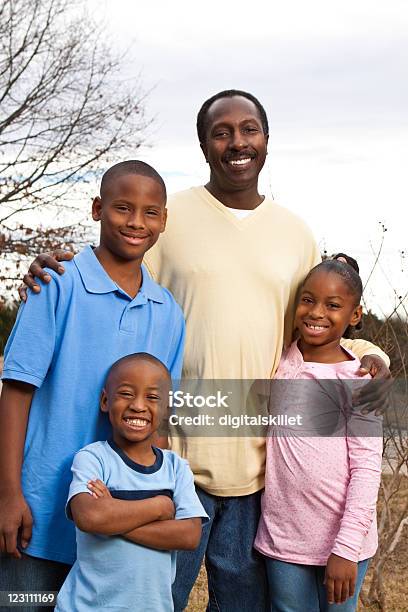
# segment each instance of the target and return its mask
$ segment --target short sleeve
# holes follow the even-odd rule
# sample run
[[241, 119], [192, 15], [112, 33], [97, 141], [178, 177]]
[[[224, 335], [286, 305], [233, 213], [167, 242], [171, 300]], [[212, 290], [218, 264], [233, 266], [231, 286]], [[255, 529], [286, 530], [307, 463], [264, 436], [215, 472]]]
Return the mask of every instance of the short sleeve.
[[175, 519], [179, 519], [196, 518], [200, 517], [203, 523], [208, 522], [209, 518], [202, 505], [195, 490], [193, 474], [186, 460], [177, 457], [176, 468], [176, 480], [173, 500], [176, 511]]
[[87, 449], [83, 449], [76, 454], [71, 468], [72, 474], [72, 481], [69, 490], [66, 506], [66, 514], [68, 518], [72, 520], [72, 517], [69, 504], [72, 498], [79, 493], [91, 493], [87, 486], [88, 482], [91, 480], [99, 479], [103, 481], [104, 476], [102, 463], [95, 453]]
[[28, 293], [27, 302], [20, 307], [16, 321], [5, 348], [4, 368], [2, 378], [28, 383], [38, 388], [42, 385], [52, 361], [54, 353], [56, 337], [56, 310], [59, 300], [59, 285], [53, 280], [50, 284], [43, 286], [40, 294]]
[[183, 362], [185, 339], [185, 321], [180, 307], [175, 303], [176, 310], [172, 340], [172, 349], [169, 361], [169, 368], [173, 382], [181, 379], [181, 375]]

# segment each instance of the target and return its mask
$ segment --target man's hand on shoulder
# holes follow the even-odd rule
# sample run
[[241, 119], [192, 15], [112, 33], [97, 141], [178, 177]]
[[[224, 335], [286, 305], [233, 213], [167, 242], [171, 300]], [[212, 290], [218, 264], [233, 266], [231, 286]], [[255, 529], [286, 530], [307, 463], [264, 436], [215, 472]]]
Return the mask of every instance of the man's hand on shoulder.
[[50, 253], [43, 253], [37, 256], [30, 266], [28, 273], [23, 276], [23, 283], [18, 290], [20, 299], [25, 302], [27, 298], [27, 289], [31, 289], [34, 293], [40, 293], [41, 289], [41, 285], [38, 283], [38, 279], [44, 283], [49, 283], [52, 277], [43, 268], [49, 268], [60, 274], [64, 273], [64, 267], [58, 262], [65, 261], [70, 261], [75, 255], [70, 251], [65, 251], [61, 249], [58, 249]]
[[383, 414], [387, 409], [389, 405], [389, 395], [393, 382], [393, 378], [387, 364], [377, 355], [366, 355], [361, 360], [361, 366], [358, 372], [359, 376], [364, 376], [368, 373], [372, 376], [372, 381], [362, 387], [353, 397], [354, 406], [364, 406], [361, 411], [363, 415], [375, 411], [376, 416]]

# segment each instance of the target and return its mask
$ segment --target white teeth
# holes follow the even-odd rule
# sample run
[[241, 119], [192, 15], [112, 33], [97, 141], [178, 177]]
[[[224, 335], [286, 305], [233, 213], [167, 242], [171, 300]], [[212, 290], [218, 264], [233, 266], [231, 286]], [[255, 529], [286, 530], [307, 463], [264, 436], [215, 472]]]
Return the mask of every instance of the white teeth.
[[128, 418], [124, 420], [131, 426], [142, 427], [144, 426], [149, 422], [143, 419], [130, 419]]
[[308, 324], [306, 324], [308, 328], [315, 330], [319, 330], [326, 329], [326, 327], [324, 326], [320, 326]]
[[230, 160], [228, 163], [232, 165], [243, 165], [249, 163], [251, 160], [251, 158], [246, 158], [244, 159], [234, 160]]

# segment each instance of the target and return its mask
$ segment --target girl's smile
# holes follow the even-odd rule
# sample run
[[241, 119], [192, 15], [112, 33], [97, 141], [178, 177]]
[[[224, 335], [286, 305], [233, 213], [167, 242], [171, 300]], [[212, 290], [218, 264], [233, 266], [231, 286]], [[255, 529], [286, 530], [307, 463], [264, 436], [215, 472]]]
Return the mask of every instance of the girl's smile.
[[[299, 348], [303, 351], [315, 350], [319, 347], [323, 347], [326, 358], [333, 359], [338, 361], [340, 356], [344, 361], [344, 355], [339, 345], [340, 340], [349, 325], [355, 326], [361, 320], [361, 307], [356, 302], [356, 297], [350, 289], [348, 285], [340, 275], [332, 271], [316, 270], [305, 282], [302, 288], [295, 316], [295, 324], [300, 336], [300, 343]], [[314, 355], [314, 360], [318, 359]]]

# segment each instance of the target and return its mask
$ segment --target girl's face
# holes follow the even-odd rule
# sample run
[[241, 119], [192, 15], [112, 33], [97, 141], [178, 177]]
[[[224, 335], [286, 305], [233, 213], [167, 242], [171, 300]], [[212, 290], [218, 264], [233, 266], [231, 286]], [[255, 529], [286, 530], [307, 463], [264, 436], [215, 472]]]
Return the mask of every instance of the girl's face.
[[328, 344], [340, 340], [349, 325], [357, 325], [362, 315], [362, 307], [356, 304], [356, 297], [341, 276], [337, 273], [321, 270], [312, 274], [302, 287], [295, 315], [295, 325], [299, 332], [300, 336], [305, 343], [317, 346]]

